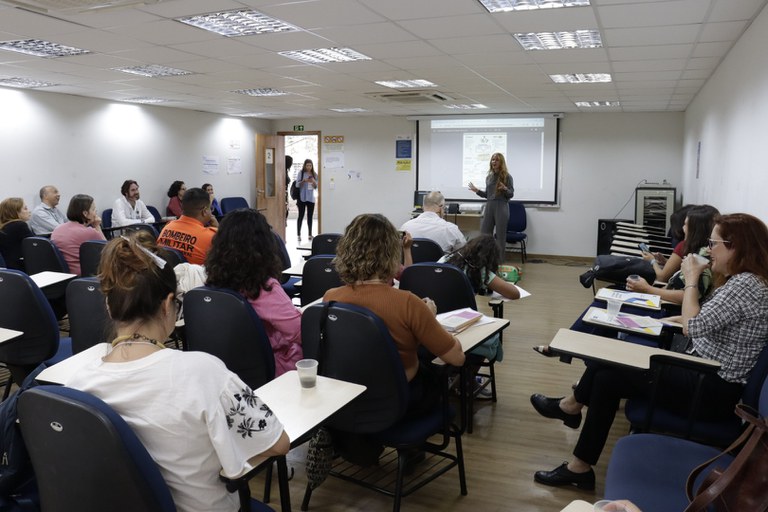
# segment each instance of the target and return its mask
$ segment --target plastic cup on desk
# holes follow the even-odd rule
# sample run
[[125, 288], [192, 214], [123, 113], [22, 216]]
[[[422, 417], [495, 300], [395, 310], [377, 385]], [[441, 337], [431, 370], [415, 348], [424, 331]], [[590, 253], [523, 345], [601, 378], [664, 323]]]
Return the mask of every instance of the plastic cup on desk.
[[[594, 504], [594, 512], [602, 512], [606, 511], [615, 512], [623, 512], [628, 510], [624, 504], [618, 503], [613, 500], [600, 500]], [[609, 508], [607, 506], [613, 503], [614, 505]]]
[[313, 359], [303, 359], [296, 362], [296, 367], [302, 388], [311, 388], [315, 387], [318, 367], [318, 361]]
[[612, 319], [616, 317], [619, 313], [622, 305], [622, 301], [618, 299], [607, 299], [607, 310], [608, 314]]

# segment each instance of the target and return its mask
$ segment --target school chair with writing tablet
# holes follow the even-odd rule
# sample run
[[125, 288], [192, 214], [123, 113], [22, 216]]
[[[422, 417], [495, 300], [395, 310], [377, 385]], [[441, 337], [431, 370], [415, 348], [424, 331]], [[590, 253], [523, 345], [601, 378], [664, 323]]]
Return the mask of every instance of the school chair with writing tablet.
[[[302, 339], [305, 357], [317, 359], [320, 364], [318, 374], [363, 385], [368, 389], [327, 420], [326, 425], [338, 432], [349, 432], [368, 435], [380, 444], [394, 449], [394, 453], [385, 451], [378, 464], [368, 471], [346, 461], [335, 463], [330, 475], [393, 497], [393, 512], [399, 512], [401, 499], [454, 468], [458, 468], [461, 495], [467, 495], [461, 437], [461, 432], [452, 422], [453, 412], [449, 406], [446, 372], [436, 369], [444, 383], [441, 398], [431, 411], [414, 418], [404, 417], [408, 404], [409, 390], [401, 358], [385, 324], [374, 314], [365, 308], [339, 303], [323, 303], [307, 308], [302, 317]], [[424, 450], [427, 458], [417, 468], [412, 479], [404, 473], [414, 450]], [[307, 511], [312, 491], [308, 485], [301, 509]], [[454, 439], [455, 455], [445, 450]]]

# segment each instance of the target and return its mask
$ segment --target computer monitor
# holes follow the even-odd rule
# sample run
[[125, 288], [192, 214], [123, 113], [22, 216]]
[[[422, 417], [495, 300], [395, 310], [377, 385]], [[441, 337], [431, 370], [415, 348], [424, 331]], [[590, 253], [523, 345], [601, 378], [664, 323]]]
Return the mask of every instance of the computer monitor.
[[414, 210], [423, 210], [423, 204], [425, 196], [430, 192], [428, 191], [414, 191]]

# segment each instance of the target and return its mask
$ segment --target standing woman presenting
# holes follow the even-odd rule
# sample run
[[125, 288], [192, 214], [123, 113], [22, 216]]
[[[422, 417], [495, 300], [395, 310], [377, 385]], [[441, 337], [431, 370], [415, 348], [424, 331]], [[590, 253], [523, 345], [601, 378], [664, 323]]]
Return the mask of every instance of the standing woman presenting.
[[300, 195], [297, 201], [298, 211], [297, 229], [298, 241], [301, 241], [301, 227], [306, 209], [307, 214], [308, 236], [308, 240], [312, 240], [312, 229], [315, 200], [314, 192], [317, 187], [317, 174], [314, 169], [313, 163], [311, 159], [306, 159], [301, 170], [297, 174], [295, 180], [300, 190]]
[[486, 187], [484, 191], [477, 188], [471, 181], [468, 185], [469, 189], [481, 197], [487, 198], [487, 203], [485, 208], [480, 231], [484, 234], [494, 235], [494, 228], [496, 228], [495, 236], [501, 261], [503, 262], [506, 243], [506, 228], [509, 218], [509, 206], [508, 202], [514, 195], [513, 181], [508, 171], [504, 156], [500, 153], [494, 153], [491, 158], [489, 170], [486, 179]]

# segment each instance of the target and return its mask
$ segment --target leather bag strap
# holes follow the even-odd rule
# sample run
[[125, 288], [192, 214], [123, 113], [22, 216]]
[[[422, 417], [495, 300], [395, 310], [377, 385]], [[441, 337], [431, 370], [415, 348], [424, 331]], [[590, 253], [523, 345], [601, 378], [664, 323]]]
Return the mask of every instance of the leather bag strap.
[[[706, 510], [707, 506], [725, 491], [728, 486], [740, 472], [768, 429], [765, 420], [751, 413], [747, 407], [740, 404], [736, 407], [736, 414], [747, 421], [748, 425], [740, 437], [729, 446], [726, 450], [695, 468], [689, 475], [686, 484], [686, 491], [688, 498], [691, 502], [684, 512], [702, 512]], [[731, 463], [714, 482], [694, 497], [693, 493], [693, 487], [698, 476], [711, 464], [723, 455], [733, 451], [743, 445], [736, 457]]]

